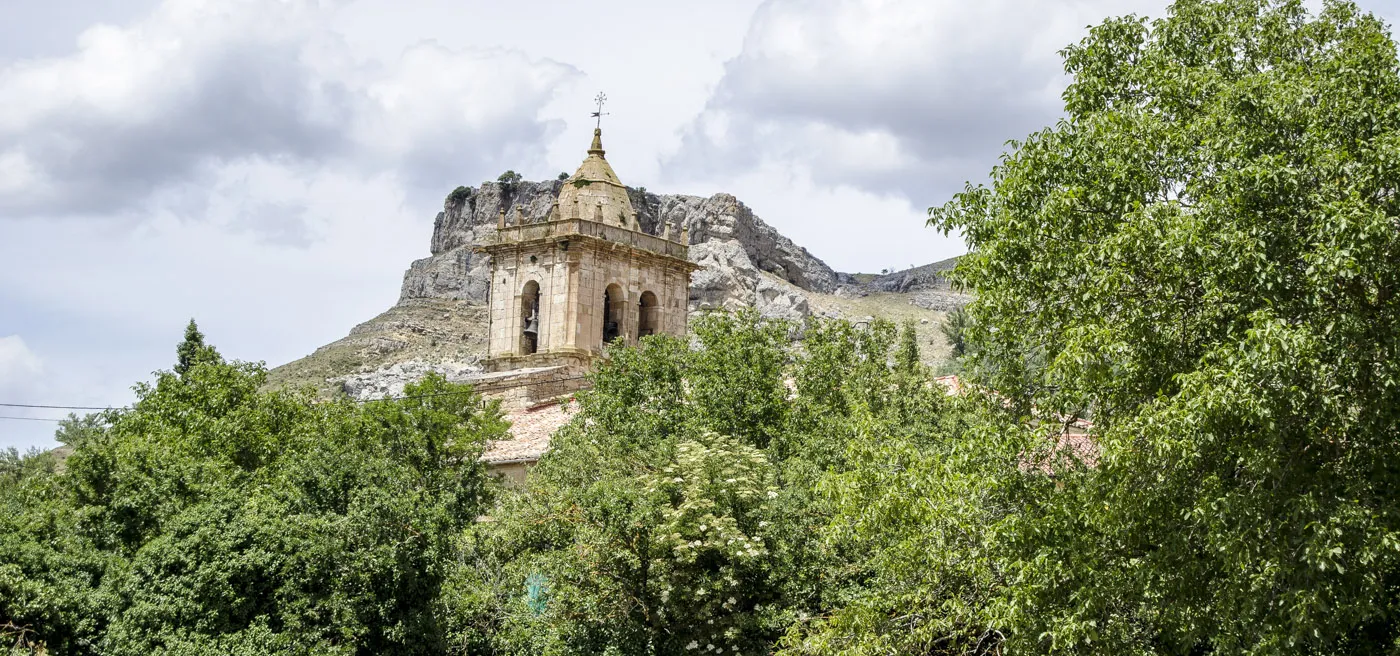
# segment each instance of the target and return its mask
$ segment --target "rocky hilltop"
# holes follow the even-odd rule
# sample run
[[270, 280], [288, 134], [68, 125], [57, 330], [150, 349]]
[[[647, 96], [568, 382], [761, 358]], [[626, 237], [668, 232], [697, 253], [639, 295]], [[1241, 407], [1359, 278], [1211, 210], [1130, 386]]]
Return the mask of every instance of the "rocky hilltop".
[[[459, 187], [450, 194], [435, 219], [429, 256], [411, 263], [404, 276], [398, 302], [385, 313], [353, 328], [348, 336], [271, 372], [270, 385], [311, 385], [329, 394], [347, 392], [357, 396], [391, 394], [418, 370], [471, 371], [485, 353], [487, 325], [486, 305], [490, 270], [489, 256], [473, 250], [495, 234], [498, 214], [504, 210], [511, 225], [522, 219], [532, 222], [546, 219], [564, 181], [521, 183], [486, 182], [477, 187]], [[691, 260], [703, 267], [692, 275], [689, 310], [756, 308], [764, 316], [798, 320], [814, 314], [860, 320], [878, 316], [917, 324], [926, 360], [939, 361], [947, 350], [935, 327], [945, 313], [967, 300], [948, 287], [945, 273], [952, 260], [878, 276], [839, 273], [767, 224], [734, 196], [722, 193], [711, 196], [660, 195], [627, 188], [642, 231], [658, 235], [668, 229], [673, 237], [687, 231]]]
[[[840, 285], [855, 283], [851, 276], [839, 273], [756, 217], [748, 207], [729, 194], [717, 194], [708, 198], [682, 195], [659, 195], [629, 188], [630, 198], [643, 232], [659, 235], [665, 225], [676, 235], [683, 229], [688, 232], [691, 259], [703, 267], [692, 276], [691, 309], [755, 307], [766, 316], [798, 318], [811, 312], [804, 292], [834, 293]], [[452, 193], [435, 220], [430, 256], [412, 263], [405, 275], [399, 301], [400, 305], [422, 299], [445, 299], [485, 304], [490, 270], [489, 256], [472, 250], [495, 232], [499, 212], [505, 211], [512, 226], [522, 218], [529, 223], [546, 220], [563, 181], [506, 183], [487, 182], [476, 188], [462, 187]]]

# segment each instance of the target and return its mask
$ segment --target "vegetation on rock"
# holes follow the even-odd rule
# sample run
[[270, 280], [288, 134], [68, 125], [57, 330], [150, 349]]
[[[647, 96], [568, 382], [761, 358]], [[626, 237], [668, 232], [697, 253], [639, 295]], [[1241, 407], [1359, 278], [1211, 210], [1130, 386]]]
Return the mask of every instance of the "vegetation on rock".
[[465, 186], [457, 186], [446, 198], [445, 205], [454, 207], [462, 205], [465, 201], [471, 197], [472, 189]]
[[512, 170], [508, 170], [499, 176], [497, 181], [501, 186], [503, 192], [508, 194], [514, 191], [523, 178], [520, 174]]

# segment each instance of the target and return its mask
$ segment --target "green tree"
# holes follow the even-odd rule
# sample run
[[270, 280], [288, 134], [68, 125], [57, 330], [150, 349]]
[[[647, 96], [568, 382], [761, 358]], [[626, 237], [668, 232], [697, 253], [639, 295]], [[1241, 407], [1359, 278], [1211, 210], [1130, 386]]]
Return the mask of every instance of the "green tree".
[[497, 180], [501, 187], [503, 193], [507, 194], [512, 193], [523, 179], [520, 174], [512, 170], [508, 170], [499, 176]]
[[112, 419], [112, 411], [105, 411], [81, 416], [71, 412], [67, 417], [58, 422], [59, 426], [55, 433], [55, 439], [62, 444], [71, 448], [75, 448], [85, 443], [93, 437], [100, 436]]
[[473, 192], [471, 188], [464, 186], [457, 186], [446, 198], [445, 205], [452, 207], [461, 206], [464, 202], [470, 198]]
[[[470, 389], [432, 376], [407, 388], [403, 399], [359, 404], [347, 400], [313, 403], [309, 393], [261, 392], [267, 374], [259, 364], [227, 363], [207, 346], [199, 346], [184, 373], [158, 372], [155, 383], [136, 385], [137, 402], [86, 426], [64, 468], [40, 467], [11, 486], [0, 482], [0, 623], [26, 627], [53, 653], [440, 653], [446, 640], [438, 609], [455, 536], [474, 521], [490, 498], [486, 475], [478, 459], [485, 440], [503, 436], [505, 426], [494, 404], [484, 405]], [[198, 344], [197, 330], [185, 343]]]
[[968, 315], [964, 308], [958, 307], [946, 314], [944, 320], [939, 326], [940, 331], [950, 346], [952, 355], [956, 358], [963, 358], [968, 352], [966, 337], [968, 330]]
[[1053, 462], [1055, 486], [1027, 479], [1018, 515], [997, 527], [1009, 584], [989, 610], [1018, 651], [1125, 653], [1393, 653], [1400, 640], [1400, 516], [1394, 503], [1400, 448], [1400, 257], [1400, 65], [1384, 24], [1347, 1], [1329, 0], [1315, 16], [1293, 0], [1180, 0], [1157, 22], [1133, 17], [1108, 20], [1063, 53], [1072, 82], [1064, 94], [1066, 118], [1014, 145], [987, 187], [971, 187], [931, 214], [931, 224], [964, 234], [973, 252], [961, 259], [954, 276], [975, 293], [968, 330], [982, 383], [1029, 421], [1022, 430], [1053, 435], [1065, 418], [1094, 414], [1095, 467]]
[[193, 317], [186, 327], [183, 340], [177, 347], [177, 360], [174, 366], [174, 372], [182, 377], [198, 364], [221, 361], [221, 357], [213, 347], [205, 344], [204, 335], [200, 332]]
[[896, 359], [896, 369], [903, 372], [914, 372], [920, 366], [921, 360], [916, 330], [912, 321], [906, 321], [900, 331], [898, 348], [895, 355]]
[[897, 412], [921, 402], [918, 414], [927, 427], [940, 416], [942, 394], [926, 379], [905, 383], [891, 365], [896, 329], [886, 321], [861, 331], [842, 321], [812, 320], [802, 332], [804, 344], [792, 345], [792, 325], [748, 314], [706, 316], [696, 323], [693, 343], [665, 335], [644, 338], [636, 348], [615, 348], [595, 373], [593, 389], [580, 395], [579, 416], [557, 435], [520, 495], [507, 497], [489, 523], [463, 541], [474, 566], [461, 568], [448, 586], [458, 649], [518, 654], [599, 654], [769, 653], [789, 627], [817, 616], [852, 582], [846, 554], [823, 543], [821, 529], [830, 518], [828, 501], [814, 489], [825, 470], [839, 466], [849, 441], [873, 434], [851, 430], [850, 413], [886, 427], [909, 424]]

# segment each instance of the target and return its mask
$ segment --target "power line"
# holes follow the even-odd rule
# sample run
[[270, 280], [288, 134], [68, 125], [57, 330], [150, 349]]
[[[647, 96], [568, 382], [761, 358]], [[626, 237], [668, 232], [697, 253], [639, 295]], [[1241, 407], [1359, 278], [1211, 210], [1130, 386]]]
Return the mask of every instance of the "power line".
[[[511, 384], [473, 384], [470, 390], [419, 395], [410, 395], [392, 396], [376, 399], [353, 399], [354, 403], [364, 403], [420, 399], [447, 396], [457, 396], [488, 393], [535, 385], [547, 385], [585, 379], [587, 375], [544, 381], [523, 381]], [[6, 403], [0, 402], [0, 407], [37, 409], [80, 410], [109, 410], [120, 409], [112, 407], [30, 404]], [[58, 419], [0, 416], [0, 419], [7, 419], [56, 422], [62, 419]]]
[[513, 384], [490, 387], [483, 385], [473, 385], [472, 390], [455, 392], [445, 392], [423, 395], [386, 397], [378, 399], [372, 399], [354, 400], [358, 403], [405, 400], [439, 397], [444, 396], [455, 396], [486, 393], [534, 385], [544, 385], [584, 379], [588, 376], [575, 376], [571, 377], [540, 382], [521, 382]]

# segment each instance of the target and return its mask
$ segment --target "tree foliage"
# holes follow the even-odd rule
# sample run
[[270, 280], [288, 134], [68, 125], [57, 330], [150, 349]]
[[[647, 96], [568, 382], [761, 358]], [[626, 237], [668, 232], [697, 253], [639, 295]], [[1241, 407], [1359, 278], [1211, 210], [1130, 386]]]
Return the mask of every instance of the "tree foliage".
[[500, 186], [503, 193], [508, 194], [514, 191], [523, 179], [522, 175], [512, 170], [508, 170], [498, 177], [497, 181]]
[[1181, 0], [1156, 22], [1130, 17], [1107, 21], [1063, 53], [1070, 76], [1063, 122], [1016, 143], [987, 187], [972, 187], [932, 214], [932, 224], [964, 233], [972, 249], [955, 274], [975, 294], [969, 331], [981, 349], [972, 356], [984, 383], [1020, 412], [1046, 421], [1092, 413], [1099, 454], [1093, 471], [1067, 472], [1050, 488], [1019, 500], [1021, 510], [1001, 535], [1009, 585], [990, 608], [1019, 650], [1154, 653], [1359, 653], [1397, 649], [1400, 518], [1396, 511], [1400, 369], [1400, 286], [1400, 67], [1384, 25], [1349, 2], [1329, 1], [1313, 16], [1299, 2], [1280, 0]]
[[220, 362], [221, 358], [216, 349], [205, 344], [203, 335], [199, 330], [195, 320], [191, 318], [185, 330], [184, 338], [177, 348], [177, 359], [173, 369], [177, 375], [184, 376], [194, 367], [199, 364]]
[[968, 351], [967, 337], [968, 329], [968, 314], [964, 308], [958, 307], [946, 314], [943, 322], [939, 324], [940, 331], [949, 345], [953, 356], [958, 359], [964, 357]]
[[223, 361], [191, 322], [174, 371], [139, 386], [133, 408], [64, 421], [59, 436], [74, 455], [0, 453], [0, 638], [42, 642], [56, 654], [319, 653], [928, 655], [1059, 654], [1400, 654], [1400, 299], [1400, 61], [1384, 26], [1348, 2], [1330, 0], [1314, 15], [1294, 0], [1179, 0], [1162, 20], [1110, 19], [1063, 53], [1070, 78], [1063, 121], [1015, 143], [986, 186], [972, 186], [930, 214], [932, 225], [964, 235], [972, 248], [952, 275], [976, 299], [944, 326], [968, 374], [952, 395], [920, 363], [914, 327], [814, 319], [800, 326], [748, 313], [700, 316], [687, 339], [658, 334], [610, 351], [523, 489], [493, 494], [478, 460], [483, 441], [503, 435], [500, 413], [467, 390], [430, 376], [398, 400], [361, 404], [265, 390], [262, 366]]
[[0, 623], [23, 627], [55, 653], [147, 654], [158, 653], [438, 653], [444, 642], [438, 598], [453, 537], [476, 517], [487, 498], [485, 473], [477, 460], [484, 440], [503, 434], [504, 425], [493, 405], [483, 409], [477, 395], [434, 376], [408, 387], [405, 400], [374, 403], [312, 403], [308, 394], [259, 391], [266, 375], [260, 364], [226, 363], [202, 341], [192, 322], [180, 350], [183, 373], [159, 373], [154, 383], [136, 386], [138, 401], [128, 410], [108, 413], [101, 422], [70, 422], [81, 435], [63, 469], [25, 459], [25, 475], [15, 477], [7, 458], [0, 493]]
[[[495, 565], [461, 570], [465, 578], [456, 582], [461, 646], [512, 654], [598, 654], [769, 653], [790, 626], [816, 616], [852, 584], [845, 556], [821, 539], [831, 504], [814, 488], [826, 469], [840, 462], [851, 441], [884, 433], [877, 424], [913, 431], [939, 425], [944, 392], [895, 367], [896, 328], [883, 320], [862, 331], [840, 321], [815, 321], [806, 327], [800, 349], [790, 343], [791, 325], [746, 314], [735, 317], [711, 315], [696, 322], [694, 348], [671, 336], [648, 336], [636, 349], [617, 349], [594, 376], [594, 389], [580, 395], [580, 414], [553, 441], [552, 450], [531, 473], [527, 489], [498, 507], [488, 531], [473, 538], [474, 559]], [[531, 605], [526, 591], [530, 581], [547, 581], [543, 607]], [[836, 418], [838, 411], [866, 418], [867, 434]]]
[[473, 191], [470, 187], [462, 186], [458, 186], [451, 191], [445, 200], [445, 205], [449, 207], [458, 207], [463, 205], [467, 200], [471, 198]]

